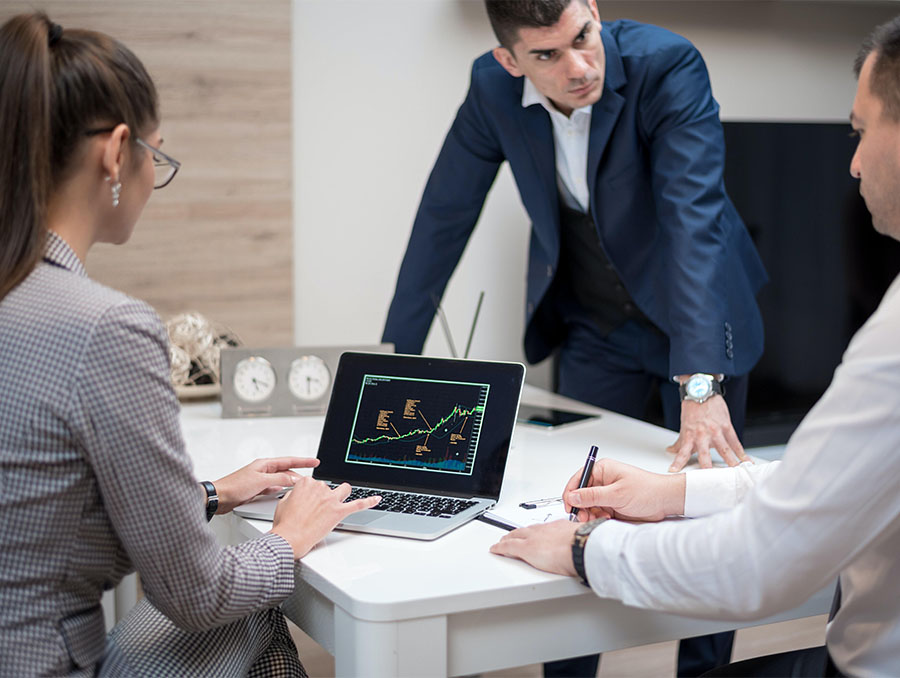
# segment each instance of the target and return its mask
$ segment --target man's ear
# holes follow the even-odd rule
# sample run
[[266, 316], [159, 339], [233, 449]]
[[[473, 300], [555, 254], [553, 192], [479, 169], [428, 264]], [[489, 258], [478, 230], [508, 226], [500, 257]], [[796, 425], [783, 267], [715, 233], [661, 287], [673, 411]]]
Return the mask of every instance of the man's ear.
[[500, 46], [493, 49], [492, 53], [496, 61], [508, 72], [514, 77], [519, 77], [523, 75], [522, 71], [518, 68], [516, 60], [513, 54], [507, 48]]
[[104, 173], [114, 182], [119, 180], [121, 169], [124, 163], [125, 153], [125, 147], [130, 138], [130, 131], [127, 125], [121, 123], [114, 128], [107, 140], [103, 150], [102, 163]]

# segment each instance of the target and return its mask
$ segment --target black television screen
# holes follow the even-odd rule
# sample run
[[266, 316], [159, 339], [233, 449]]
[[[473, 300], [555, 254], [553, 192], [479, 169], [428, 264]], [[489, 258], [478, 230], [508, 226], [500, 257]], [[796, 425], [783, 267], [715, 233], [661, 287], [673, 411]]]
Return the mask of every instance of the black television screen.
[[859, 182], [849, 175], [849, 164], [856, 145], [848, 123], [725, 122], [726, 155], [725, 186], [747, 226], [771, 278], [758, 295], [766, 334], [765, 352], [750, 377], [744, 446], [785, 443], [797, 424], [826, 389], [852, 335], [873, 312], [890, 283], [900, 271], [900, 243], [877, 233], [859, 192]]

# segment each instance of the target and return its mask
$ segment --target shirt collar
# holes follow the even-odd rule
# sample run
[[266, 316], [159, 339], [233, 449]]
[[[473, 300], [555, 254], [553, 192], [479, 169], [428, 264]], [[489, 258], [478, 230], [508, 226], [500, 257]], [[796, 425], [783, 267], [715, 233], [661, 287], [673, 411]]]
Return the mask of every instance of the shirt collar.
[[84, 277], [88, 276], [82, 263], [67, 242], [53, 231], [48, 231], [43, 258], [49, 263], [65, 269]]
[[592, 109], [592, 105], [587, 105], [574, 110], [571, 116], [566, 116], [559, 111], [550, 101], [547, 97], [540, 92], [527, 77], [524, 77], [524, 83], [521, 107], [526, 108], [532, 105], [539, 104], [545, 108], [551, 115], [556, 114], [567, 117], [571, 120], [585, 113], [590, 114]]

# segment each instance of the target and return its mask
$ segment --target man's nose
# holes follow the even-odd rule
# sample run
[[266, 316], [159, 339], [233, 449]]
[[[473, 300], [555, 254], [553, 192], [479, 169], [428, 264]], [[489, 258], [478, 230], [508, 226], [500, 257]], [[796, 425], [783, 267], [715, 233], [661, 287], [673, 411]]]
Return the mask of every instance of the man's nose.
[[577, 50], [568, 50], [566, 53], [566, 75], [568, 79], [575, 80], [579, 80], [584, 78], [589, 69], [589, 65], [581, 52]]
[[857, 179], [861, 179], [861, 164], [859, 151], [859, 147], [858, 145], [851, 160], [850, 167], [850, 172], [851, 176]]

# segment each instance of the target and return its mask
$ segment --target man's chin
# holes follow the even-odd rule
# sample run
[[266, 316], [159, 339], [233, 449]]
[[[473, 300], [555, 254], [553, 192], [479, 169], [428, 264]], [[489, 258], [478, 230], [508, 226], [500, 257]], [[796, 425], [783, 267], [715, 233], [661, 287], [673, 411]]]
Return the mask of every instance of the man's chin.
[[[880, 234], [890, 237], [898, 238], [898, 235], [894, 234], [892, 230], [892, 225], [887, 221], [879, 218], [872, 214], [872, 222], [874, 230]], [[900, 235], [900, 227], [896, 227], [898, 231]]]
[[572, 96], [566, 104], [573, 109], [581, 108], [586, 106], [590, 106], [598, 102], [603, 91], [597, 88], [580, 97]]

